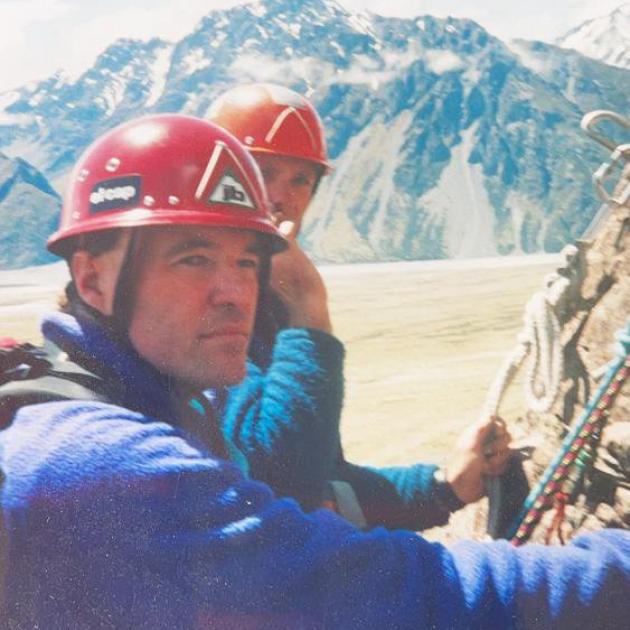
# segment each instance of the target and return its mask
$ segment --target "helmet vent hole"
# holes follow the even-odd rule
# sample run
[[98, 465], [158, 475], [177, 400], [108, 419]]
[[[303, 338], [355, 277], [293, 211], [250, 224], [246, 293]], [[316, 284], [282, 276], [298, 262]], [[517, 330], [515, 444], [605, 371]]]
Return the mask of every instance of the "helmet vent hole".
[[106, 164], [105, 168], [108, 172], [112, 172], [112, 173], [117, 171], [120, 165], [120, 159], [119, 159], [115, 157], [111, 157]]
[[250, 135], [249, 135], [244, 138], [244, 143], [249, 146], [253, 145], [254, 141], [254, 138]]
[[179, 197], [172, 195], [171, 194], [168, 198], [168, 201], [169, 205], [174, 206], [178, 205], [180, 202], [180, 201]]
[[150, 195], [146, 195], [143, 200], [143, 204], [147, 207], [153, 207], [155, 203], [155, 199], [151, 196]]

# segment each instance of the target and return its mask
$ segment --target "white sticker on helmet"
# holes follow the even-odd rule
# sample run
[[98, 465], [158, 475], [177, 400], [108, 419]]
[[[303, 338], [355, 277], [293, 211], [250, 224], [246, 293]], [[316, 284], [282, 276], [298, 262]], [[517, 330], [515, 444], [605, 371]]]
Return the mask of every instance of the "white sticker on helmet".
[[91, 214], [106, 211], [121, 209], [126, 209], [138, 204], [140, 196], [141, 184], [141, 177], [137, 175], [131, 175], [122, 177], [99, 181], [93, 187], [89, 197], [89, 210]]
[[254, 205], [241, 182], [231, 171], [227, 170], [222, 177], [209, 198], [209, 202], [235, 205], [253, 210], [257, 210]]

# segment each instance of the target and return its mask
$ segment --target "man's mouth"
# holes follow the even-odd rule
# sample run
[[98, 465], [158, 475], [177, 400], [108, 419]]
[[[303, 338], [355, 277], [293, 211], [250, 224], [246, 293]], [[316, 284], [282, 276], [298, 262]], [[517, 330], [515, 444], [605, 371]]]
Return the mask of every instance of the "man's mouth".
[[200, 340], [205, 340], [223, 338], [240, 338], [249, 339], [250, 331], [240, 326], [228, 326], [215, 329], [211, 331], [199, 335]]

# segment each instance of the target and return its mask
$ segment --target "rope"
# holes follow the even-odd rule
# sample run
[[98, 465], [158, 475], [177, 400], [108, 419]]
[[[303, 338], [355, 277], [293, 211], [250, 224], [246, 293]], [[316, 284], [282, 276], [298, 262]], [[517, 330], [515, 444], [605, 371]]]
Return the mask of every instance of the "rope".
[[528, 406], [531, 410], [538, 412], [545, 412], [549, 410], [555, 401], [558, 395], [563, 367], [562, 348], [560, 342], [560, 325], [547, 296], [543, 294], [535, 294], [528, 306], [529, 315], [528, 322], [530, 327], [529, 334], [534, 341], [530, 348], [531, 355], [526, 374], [525, 387], [525, 395]]
[[565, 509], [569, 499], [568, 492], [560, 491], [555, 493], [555, 497], [556, 513], [555, 513], [551, 524], [546, 533], [544, 543], [548, 546], [551, 542], [552, 536], [555, 532], [561, 544], [564, 544], [564, 539], [561, 526], [565, 515]]
[[539, 481], [529, 494], [507, 537], [512, 539], [512, 545], [519, 546], [528, 540], [554, 495], [563, 490], [563, 485], [572, 467], [582, 450], [598, 429], [600, 424], [606, 416], [616, 396], [630, 372], [630, 317], [625, 328], [617, 333], [617, 357], [612, 363], [600, 387], [587, 407], [576, 425], [564, 439], [559, 452], [549, 465]]
[[564, 367], [562, 349], [560, 341], [560, 317], [566, 318], [572, 301], [579, 294], [582, 278], [578, 268], [580, 262], [578, 248], [570, 244], [562, 250], [564, 261], [556, 273], [550, 274], [546, 279], [546, 287], [532, 296], [526, 306], [523, 319], [524, 323], [523, 329], [517, 338], [517, 345], [502, 367], [490, 388], [483, 410], [484, 417], [499, 415], [499, 407], [507, 390], [525, 359], [531, 355], [525, 382], [525, 396], [529, 409], [538, 412], [546, 412], [551, 408], [557, 397], [559, 390]]
[[603, 427], [603, 422], [599, 422], [594, 435], [590, 436], [590, 440], [579, 452], [575, 461], [568, 471], [568, 475], [561, 484], [561, 489], [555, 493], [554, 498], [555, 513], [553, 517], [552, 522], [547, 531], [544, 540], [547, 545], [551, 543], [552, 536], [555, 533], [560, 543], [565, 544], [562, 527], [566, 512], [566, 508], [581, 486], [582, 481], [586, 473], [587, 466], [593, 463], [594, 459], [594, 451], [601, 435], [601, 430]]

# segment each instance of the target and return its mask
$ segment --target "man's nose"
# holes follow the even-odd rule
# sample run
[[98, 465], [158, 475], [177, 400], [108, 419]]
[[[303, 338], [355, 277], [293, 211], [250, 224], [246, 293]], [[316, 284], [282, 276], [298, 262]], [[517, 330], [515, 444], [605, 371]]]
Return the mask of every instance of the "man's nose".
[[273, 211], [279, 213], [285, 213], [289, 210], [291, 194], [286, 186], [279, 182], [275, 182], [267, 186], [267, 190]]
[[218, 306], [222, 306], [240, 310], [247, 308], [252, 299], [251, 278], [245, 277], [240, 269], [226, 269], [215, 275], [211, 293], [213, 303]]
[[279, 225], [286, 218], [285, 213], [284, 207], [282, 203], [277, 203], [271, 202], [271, 212], [274, 219], [277, 225]]

